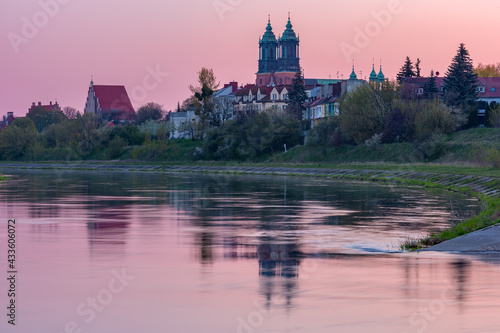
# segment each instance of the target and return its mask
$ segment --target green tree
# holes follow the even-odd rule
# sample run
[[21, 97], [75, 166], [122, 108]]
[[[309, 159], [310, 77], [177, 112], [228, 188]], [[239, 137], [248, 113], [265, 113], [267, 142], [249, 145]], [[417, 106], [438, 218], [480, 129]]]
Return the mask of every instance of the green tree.
[[431, 101], [421, 101], [419, 104], [419, 112], [416, 113], [415, 120], [415, 132], [417, 140], [422, 141], [429, 139], [434, 135], [451, 134], [464, 124], [466, 118], [459, 112], [453, 108], [445, 105], [436, 99]]
[[16, 118], [11, 125], [1, 131], [0, 132], [0, 157], [4, 160], [10, 160], [25, 159], [29, 158], [33, 151], [36, 141], [37, 143], [38, 135], [35, 125], [31, 119], [26, 117], [27, 118]]
[[500, 77], [500, 61], [499, 63], [493, 64], [485, 64], [479, 63], [475, 69], [474, 68], [474, 73], [479, 77]]
[[410, 58], [407, 56], [404, 64], [397, 75], [397, 79], [400, 84], [403, 80], [403, 78], [406, 78], [415, 77], [416, 75], [414, 68], [414, 66]]
[[470, 105], [476, 102], [477, 98], [477, 74], [474, 73], [473, 63], [468, 51], [463, 43], [461, 43], [457, 52], [452, 61], [451, 65], [449, 66], [444, 79], [444, 86], [445, 90], [444, 95], [447, 104], [451, 106], [458, 106], [463, 108], [467, 105]]
[[193, 94], [193, 95], [197, 93], [201, 94], [204, 84], [209, 89], [213, 91], [217, 90], [220, 84], [217, 80], [213, 70], [205, 67], [204, 67], [197, 73], [198, 75], [198, 86], [189, 85], [189, 88]]
[[195, 113], [199, 118], [199, 123], [202, 134], [204, 134], [206, 126], [220, 126], [221, 122], [220, 118], [215, 113], [215, 108], [212, 99], [212, 94], [216, 91], [220, 84], [217, 80], [213, 70], [203, 67], [198, 73], [198, 86], [189, 85], [189, 88], [193, 94], [191, 101], [195, 108]]
[[147, 121], [148, 120], [153, 120], [155, 121], [161, 119], [164, 115], [165, 112], [162, 105], [156, 103], [150, 102], [140, 107], [137, 113], [137, 117], [136, 120], [137, 124], [141, 124]]
[[425, 83], [424, 90], [424, 97], [428, 99], [433, 99], [437, 97], [439, 92], [436, 81], [436, 77], [433, 70], [431, 70], [430, 76], [428, 81]]
[[307, 145], [316, 146], [321, 147], [322, 152], [324, 157], [326, 157], [328, 147], [332, 146], [332, 140], [335, 133], [338, 127], [338, 116], [322, 119], [308, 132], [307, 139]]
[[306, 110], [303, 104], [308, 98], [307, 94], [305, 90], [305, 84], [301, 68], [299, 69], [292, 81], [292, 85], [291, 89], [288, 94], [289, 99], [289, 103], [288, 108], [290, 113], [294, 115], [300, 122], [303, 116], [303, 112]]
[[379, 91], [375, 90], [370, 85], [364, 85], [359, 87], [355, 90], [345, 95], [340, 99], [339, 112], [339, 123], [342, 134], [345, 139], [356, 144], [360, 144], [377, 134], [384, 132], [384, 120], [386, 116], [390, 111], [390, 107], [383, 101]]
[[37, 106], [32, 108], [31, 108], [29, 112], [27, 113], [27, 117], [33, 121], [39, 132], [43, 132], [43, 129], [51, 125], [59, 123], [67, 118], [63, 112], [59, 110], [53, 110], [51, 111], [41, 106]]

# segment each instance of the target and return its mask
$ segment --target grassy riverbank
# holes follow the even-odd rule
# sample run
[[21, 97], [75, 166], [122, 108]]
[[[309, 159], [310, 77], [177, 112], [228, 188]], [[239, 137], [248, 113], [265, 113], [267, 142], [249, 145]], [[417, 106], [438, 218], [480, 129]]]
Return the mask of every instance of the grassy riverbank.
[[464, 220], [437, 234], [432, 234], [419, 239], [408, 239], [401, 244], [401, 249], [411, 251], [417, 250], [429, 247], [454, 238], [482, 229], [498, 223], [500, 222], [500, 198], [494, 198], [482, 195], [480, 198], [483, 204], [482, 212], [476, 216]]

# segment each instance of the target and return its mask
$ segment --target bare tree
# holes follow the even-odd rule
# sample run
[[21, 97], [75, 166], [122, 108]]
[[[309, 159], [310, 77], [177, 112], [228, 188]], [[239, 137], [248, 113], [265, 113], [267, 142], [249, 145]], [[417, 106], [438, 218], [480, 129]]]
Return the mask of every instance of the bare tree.
[[64, 107], [63, 110], [64, 115], [69, 119], [77, 119], [77, 116], [80, 112], [75, 108], [67, 106], [68, 107]]

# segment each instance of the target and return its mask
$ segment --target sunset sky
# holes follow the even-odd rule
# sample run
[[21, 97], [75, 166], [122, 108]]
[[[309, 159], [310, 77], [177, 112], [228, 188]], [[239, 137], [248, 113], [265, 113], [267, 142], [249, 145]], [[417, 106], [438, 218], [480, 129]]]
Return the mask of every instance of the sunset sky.
[[269, 14], [276, 36], [284, 31], [289, 11], [295, 32], [300, 35], [300, 58], [307, 78], [349, 77], [353, 58], [358, 75], [369, 76], [374, 58], [377, 70], [381, 59], [385, 76], [394, 79], [406, 56], [421, 59], [422, 74], [428, 75], [431, 69], [444, 74], [460, 43], [464, 42], [475, 64], [500, 62], [498, 39], [500, 32], [500, 2], [496, 0], [356, 0], [349, 1], [329, 0], [292, 1], [278, 0], [186, 0], [182, 1], [148, 0], [139, 1], [121, 0], [1, 0], [0, 5], [0, 75], [0, 117], [12, 110], [16, 116], [24, 116], [32, 102], [58, 101], [61, 106], [72, 106], [83, 112], [91, 76], [96, 84], [125, 85], [135, 109], [148, 102], [157, 102], [170, 110], [189, 96], [188, 84], [196, 83], [197, 73], [202, 67], [211, 67], [222, 84], [233, 80], [242, 84], [255, 82], [258, 56], [258, 38], [264, 33]]

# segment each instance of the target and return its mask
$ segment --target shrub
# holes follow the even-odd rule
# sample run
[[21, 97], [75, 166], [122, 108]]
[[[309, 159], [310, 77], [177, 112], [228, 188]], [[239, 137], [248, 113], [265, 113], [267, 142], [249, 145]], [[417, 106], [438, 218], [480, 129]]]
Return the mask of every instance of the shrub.
[[436, 100], [434, 101], [427, 101], [420, 104], [421, 110], [415, 114], [415, 135], [417, 140], [421, 141], [425, 141], [429, 139], [434, 135], [446, 134], [450, 134], [462, 126], [465, 121], [464, 117], [460, 110], [449, 107]]
[[384, 121], [386, 114], [390, 112], [389, 104], [382, 97], [381, 92], [374, 90], [370, 85], [363, 85], [341, 98], [339, 108], [339, 123], [343, 136], [350, 142], [360, 144], [369, 139], [375, 134], [383, 132], [384, 128]]
[[374, 134], [370, 139], [366, 140], [365, 139], [364, 145], [370, 149], [377, 149], [381, 143], [382, 141], [382, 137], [383, 133], [378, 133], [380, 134]]
[[126, 141], [119, 137], [116, 137], [109, 142], [109, 146], [107, 151], [107, 155], [109, 159], [114, 159], [120, 157], [123, 153], [126, 146]]

